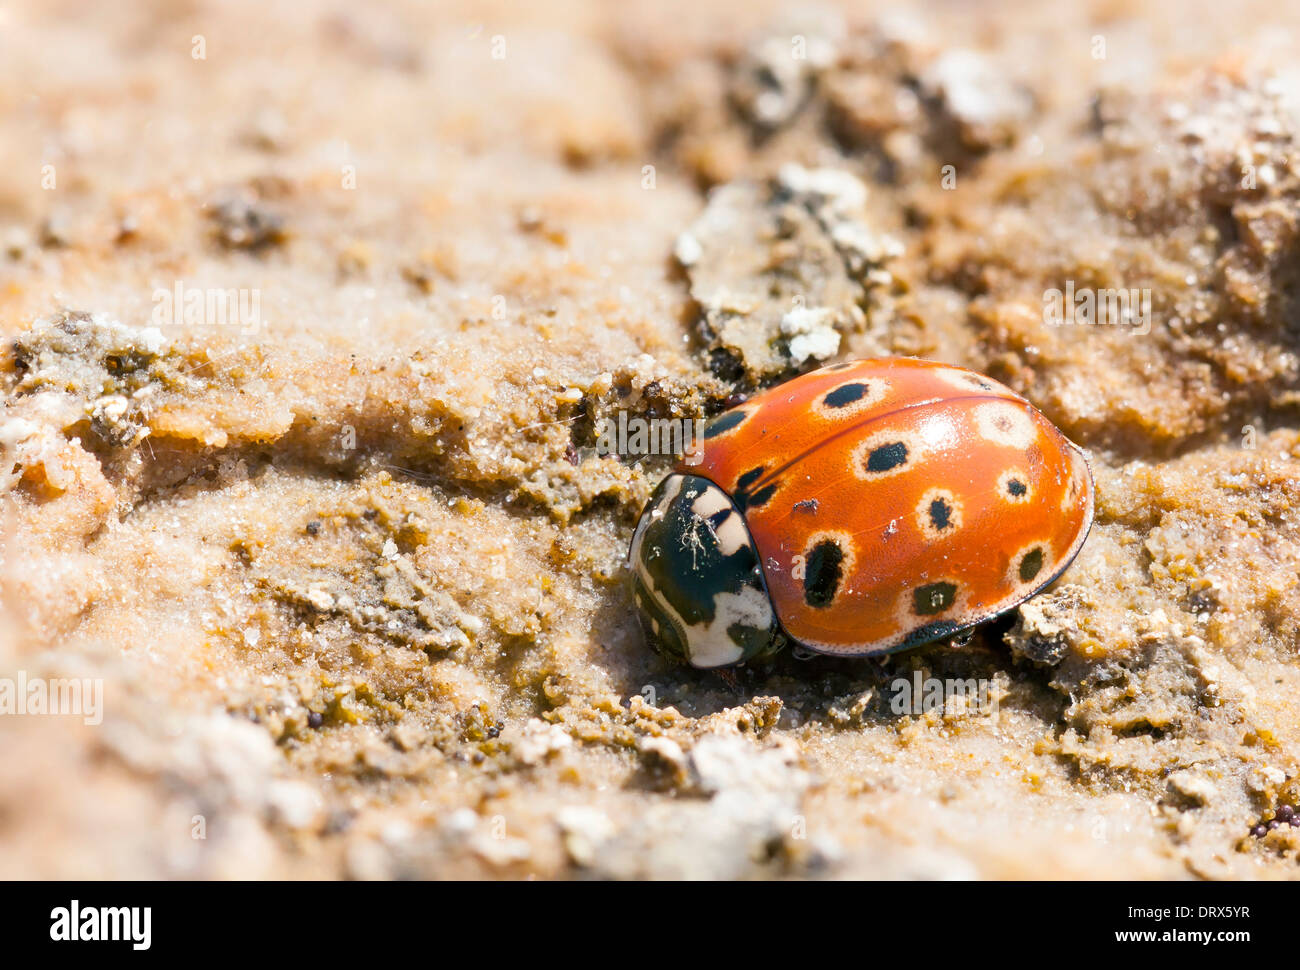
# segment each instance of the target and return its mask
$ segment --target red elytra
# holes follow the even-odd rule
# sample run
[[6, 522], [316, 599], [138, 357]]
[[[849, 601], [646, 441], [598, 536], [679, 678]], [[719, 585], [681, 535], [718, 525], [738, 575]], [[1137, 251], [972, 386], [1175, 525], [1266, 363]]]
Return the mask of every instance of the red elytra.
[[[676, 534], [707, 551], [704, 528], [734, 554], [738, 540], [723, 535], [729, 515], [709, 483], [718, 487], [743, 520], [775, 618], [788, 637], [819, 654], [878, 655], [943, 638], [1013, 608], [1055, 580], [1079, 553], [1093, 520], [1094, 487], [1086, 456], [1029, 403], [1003, 385], [970, 370], [923, 360], [890, 358], [833, 365], [788, 381], [715, 418], [672, 478], [696, 484], [685, 496], [694, 503]], [[689, 601], [675, 586], [708, 583], [708, 573], [667, 581], [660, 556], [673, 544], [662, 540], [654, 551], [643, 548], [647, 519], [673, 512], [668, 493], [648, 506], [633, 546], [638, 598], [651, 639], [672, 641], [670, 651], [699, 666], [720, 666], [764, 654], [755, 634], [728, 647], [720, 628], [761, 627], [764, 619], [750, 590], [727, 586], [725, 601], [712, 594], [722, 621]]]

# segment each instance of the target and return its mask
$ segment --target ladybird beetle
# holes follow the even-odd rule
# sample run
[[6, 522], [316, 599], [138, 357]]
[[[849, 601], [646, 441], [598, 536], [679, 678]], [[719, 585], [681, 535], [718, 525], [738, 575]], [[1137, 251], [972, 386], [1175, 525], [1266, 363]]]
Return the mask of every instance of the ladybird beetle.
[[1046, 587], [1068, 567], [1088, 536], [1094, 513], [1094, 487], [1086, 455], [1033, 406], [1005, 386], [967, 369], [907, 357], [837, 363], [779, 385], [716, 417], [652, 496], [633, 535], [629, 555], [634, 593], [648, 640], [661, 652], [700, 668], [722, 667], [772, 655], [790, 641], [817, 653], [844, 656], [880, 655], [946, 638], [1013, 608]]

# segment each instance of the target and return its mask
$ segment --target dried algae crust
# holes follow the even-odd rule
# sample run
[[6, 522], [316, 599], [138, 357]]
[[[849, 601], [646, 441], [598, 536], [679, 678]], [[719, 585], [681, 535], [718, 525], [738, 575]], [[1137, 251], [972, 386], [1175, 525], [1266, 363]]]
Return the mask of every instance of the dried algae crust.
[[[540, 4], [519, 11], [401, 4], [347, 14], [262, 3], [205, 12], [163, 2], [144, 14], [104, 10], [67, 23], [44, 5], [15, 6], [7, 29], [32, 38], [0, 66], [0, 208], [8, 231], [0, 289], [5, 602], [0, 677], [102, 677], [105, 719], [0, 716], [0, 875], [67, 876], [1297, 877], [1300, 831], [1249, 831], [1300, 797], [1300, 430], [1296, 311], [1298, 82], [1241, 24], [1289, 27], [1293, 14], [1151, 4], [1136, 14], [1046, 12], [1011, 2], [966, 18], [657, 4]], [[626, 541], [666, 463], [599, 457], [597, 422], [615, 413], [692, 418], [825, 358], [919, 353], [984, 370], [1023, 393], [1091, 453], [1098, 486], [1098, 525], [1062, 582], [962, 648], [936, 647], [875, 663], [789, 657], [736, 683], [663, 664], [644, 649], [624, 583]], [[1150, 289], [1150, 325], [1045, 327], [1042, 294], [1068, 280], [1078, 287]], [[182, 287], [257, 292], [261, 313], [243, 326], [159, 322], [154, 295]], [[895, 714], [891, 683], [915, 675], [987, 681], [997, 709]], [[202, 33], [206, 60], [180, 41]]]

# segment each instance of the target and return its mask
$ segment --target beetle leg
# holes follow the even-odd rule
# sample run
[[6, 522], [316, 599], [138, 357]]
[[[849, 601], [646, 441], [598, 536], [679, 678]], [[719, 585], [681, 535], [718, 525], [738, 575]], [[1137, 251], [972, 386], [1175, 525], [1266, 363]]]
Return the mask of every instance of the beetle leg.
[[716, 673], [731, 690], [738, 691], [740, 687], [738, 676], [736, 670], [729, 668], [716, 668]]

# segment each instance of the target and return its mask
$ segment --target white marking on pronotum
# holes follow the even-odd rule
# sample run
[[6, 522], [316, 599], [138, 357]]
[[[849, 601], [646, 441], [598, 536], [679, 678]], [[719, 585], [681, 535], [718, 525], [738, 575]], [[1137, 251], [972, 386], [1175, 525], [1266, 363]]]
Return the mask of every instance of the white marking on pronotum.
[[[772, 607], [766, 593], [759, 585], [745, 584], [739, 591], [718, 593], [713, 600], [714, 618], [710, 623], [689, 625], [659, 591], [645, 566], [640, 552], [648, 517], [639, 525], [633, 540], [631, 557], [634, 571], [664, 613], [672, 618], [676, 627], [682, 632], [689, 660], [694, 666], [703, 668], [724, 666], [738, 662], [743, 657], [744, 649], [731, 638], [727, 629], [737, 624], [764, 630], [773, 625]], [[711, 509], [719, 497], [725, 504], [721, 507], [731, 507], [724, 494], [714, 485], [700, 491], [687, 492], [686, 497], [692, 500], [692, 511], [698, 511], [703, 500], [703, 509]], [[682, 491], [685, 476], [673, 475], [666, 482], [666, 488], [654, 510], [662, 512]], [[746, 544], [750, 541], [738, 515], [730, 518], [738, 526]], [[721, 537], [718, 546], [727, 554]], [[716, 498], [707, 497], [716, 492]]]
[[722, 511], [734, 511], [734, 505], [718, 487], [708, 487], [692, 504], [692, 512], [707, 524], [717, 541], [720, 552], [725, 556], [732, 556], [750, 543], [748, 534], [738, 513], [728, 516], [720, 525], [715, 526], [709, 521], [711, 517]]
[[[687, 628], [687, 643], [692, 663], [699, 667], [716, 667], [735, 663], [743, 657], [743, 648], [732, 639], [727, 631], [730, 626], [737, 624], [763, 630], [771, 626], [772, 616], [770, 603], [764, 591], [756, 586], [746, 585], [737, 593], [721, 593], [714, 598], [715, 620], [705, 627]], [[703, 629], [703, 636], [695, 631]]]

